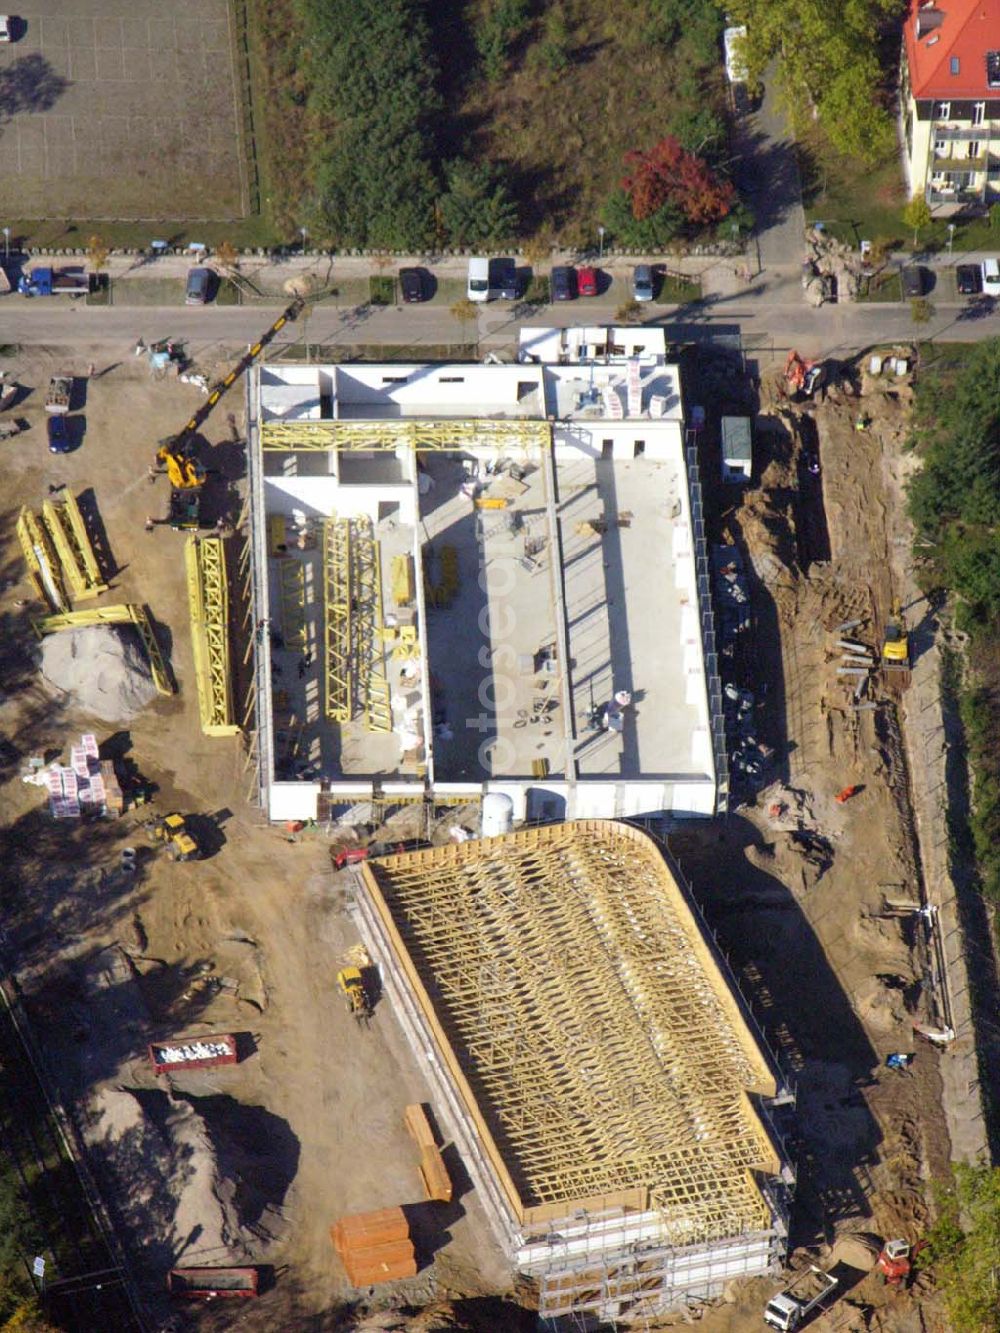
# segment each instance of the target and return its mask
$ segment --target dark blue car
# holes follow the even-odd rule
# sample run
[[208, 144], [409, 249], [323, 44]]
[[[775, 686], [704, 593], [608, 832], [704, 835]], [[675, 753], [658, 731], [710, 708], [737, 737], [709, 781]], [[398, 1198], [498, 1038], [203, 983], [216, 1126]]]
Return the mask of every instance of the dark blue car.
[[68, 453], [71, 448], [71, 442], [67, 419], [64, 414], [48, 414], [47, 419], [48, 440], [50, 452], [61, 454]]

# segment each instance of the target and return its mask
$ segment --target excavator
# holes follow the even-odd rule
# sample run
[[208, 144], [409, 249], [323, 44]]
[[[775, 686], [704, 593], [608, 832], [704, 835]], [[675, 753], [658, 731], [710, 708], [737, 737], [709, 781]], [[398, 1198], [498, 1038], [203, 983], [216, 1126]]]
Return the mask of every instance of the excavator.
[[890, 672], [908, 672], [911, 666], [908, 635], [898, 598], [894, 597], [890, 613], [885, 627], [881, 651], [882, 668]]
[[886, 1242], [877, 1259], [876, 1268], [880, 1278], [886, 1285], [904, 1289], [910, 1285], [913, 1279], [913, 1259], [928, 1245], [925, 1240], [912, 1245], [904, 1239], [891, 1239]]
[[811, 397], [817, 388], [822, 384], [824, 377], [824, 368], [822, 363], [805, 359], [794, 349], [788, 353], [784, 373], [785, 386], [790, 394], [800, 394], [805, 397]]

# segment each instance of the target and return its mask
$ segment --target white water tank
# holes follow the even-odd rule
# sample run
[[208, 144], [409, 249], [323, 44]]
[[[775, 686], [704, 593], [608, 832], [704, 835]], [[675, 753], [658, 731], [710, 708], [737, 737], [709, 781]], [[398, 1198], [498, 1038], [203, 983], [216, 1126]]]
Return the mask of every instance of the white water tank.
[[481, 826], [481, 834], [483, 838], [499, 836], [510, 832], [513, 820], [513, 801], [508, 795], [501, 793], [489, 793], [482, 799]]

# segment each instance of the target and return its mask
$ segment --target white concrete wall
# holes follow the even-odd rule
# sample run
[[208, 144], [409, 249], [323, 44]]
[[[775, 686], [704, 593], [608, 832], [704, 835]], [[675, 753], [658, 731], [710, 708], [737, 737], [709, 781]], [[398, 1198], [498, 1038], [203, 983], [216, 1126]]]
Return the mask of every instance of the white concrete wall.
[[[402, 414], [446, 415], [489, 415], [492, 408], [513, 410], [518, 404], [518, 384], [523, 381], [540, 382], [540, 372], [535, 368], [516, 365], [487, 366], [470, 364], [440, 365], [382, 365], [364, 366], [353, 364], [335, 369], [337, 401], [346, 408], [369, 406], [385, 409], [395, 404]], [[398, 381], [403, 375], [408, 377], [405, 382]]]
[[366, 515], [376, 522], [380, 503], [399, 504], [399, 521], [411, 527], [416, 523], [416, 499], [414, 489], [409, 483], [394, 485], [341, 485], [335, 477], [296, 477], [265, 478], [265, 506], [267, 512], [291, 516], [294, 510], [301, 510], [308, 517], [329, 517], [333, 515], [344, 518]]
[[617, 460], [634, 459], [636, 441], [642, 441], [644, 446], [642, 457], [652, 461], [673, 461], [683, 469], [682, 429], [679, 422], [671, 420], [651, 420], [644, 418], [628, 418], [619, 422], [603, 419], [599, 422], [577, 421], [556, 424], [552, 430], [556, 462], [569, 461], [575, 454], [593, 458], [602, 458], [603, 440], [612, 439], [612, 457]]
[[296, 782], [272, 782], [269, 793], [269, 817], [272, 822], [283, 822], [289, 820], [307, 820], [316, 818], [320, 783], [312, 781], [298, 781]]

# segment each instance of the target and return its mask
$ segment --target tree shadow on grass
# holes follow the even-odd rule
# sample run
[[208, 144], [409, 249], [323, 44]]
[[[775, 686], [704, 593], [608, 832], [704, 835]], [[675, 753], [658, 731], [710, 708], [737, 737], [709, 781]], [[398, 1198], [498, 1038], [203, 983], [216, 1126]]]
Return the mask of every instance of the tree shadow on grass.
[[32, 53], [16, 60], [8, 67], [0, 72], [0, 127], [17, 115], [28, 112], [40, 113], [50, 110], [71, 85], [71, 81], [58, 74], [41, 53]]

